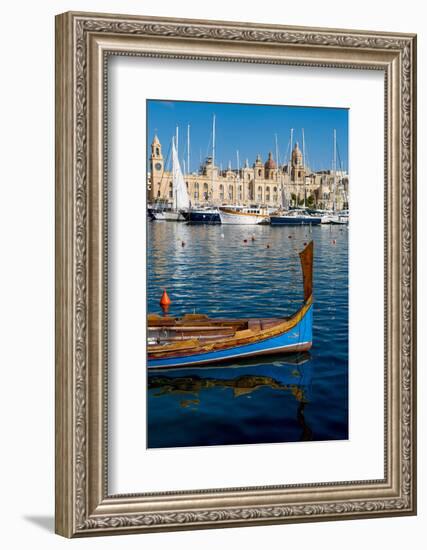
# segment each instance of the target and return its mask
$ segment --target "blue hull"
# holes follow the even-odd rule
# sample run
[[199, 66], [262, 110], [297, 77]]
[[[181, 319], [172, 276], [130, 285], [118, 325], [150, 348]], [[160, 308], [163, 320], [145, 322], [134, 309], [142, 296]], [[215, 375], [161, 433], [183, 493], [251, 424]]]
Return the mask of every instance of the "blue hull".
[[212, 213], [200, 211], [190, 211], [188, 214], [188, 220], [187, 218], [188, 223], [195, 224], [221, 224], [219, 213]]
[[148, 217], [150, 221], [154, 221], [155, 220], [155, 216], [154, 213], [153, 208], [148, 208], [147, 211]]
[[321, 223], [321, 217], [306, 218], [308, 217], [288, 216], [270, 216], [270, 222], [272, 226], [283, 225], [293, 226], [306, 225], [317, 225]]
[[256, 342], [229, 349], [219, 350], [188, 356], [153, 359], [148, 359], [148, 369], [175, 367], [210, 364], [218, 362], [232, 360], [238, 358], [260, 355], [279, 353], [293, 352], [307, 350], [311, 347], [312, 339], [312, 312], [313, 306], [310, 306], [304, 316], [296, 326], [284, 334]]

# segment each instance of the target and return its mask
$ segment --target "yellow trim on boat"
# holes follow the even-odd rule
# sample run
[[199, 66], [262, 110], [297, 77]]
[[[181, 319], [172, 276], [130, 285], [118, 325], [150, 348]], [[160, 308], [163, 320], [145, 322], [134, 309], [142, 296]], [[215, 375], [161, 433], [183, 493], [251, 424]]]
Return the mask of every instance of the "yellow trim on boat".
[[212, 343], [206, 344], [200, 344], [199, 339], [186, 340], [188, 341], [170, 343], [162, 345], [148, 345], [148, 353], [155, 356], [164, 355], [168, 355], [174, 352], [197, 348], [198, 352], [206, 352], [221, 348], [226, 345], [226, 348], [253, 343], [279, 335], [292, 329], [300, 322], [312, 304], [312, 294], [304, 304], [294, 315], [272, 327], [260, 331], [256, 333], [249, 329], [238, 331], [231, 337], [222, 338]]

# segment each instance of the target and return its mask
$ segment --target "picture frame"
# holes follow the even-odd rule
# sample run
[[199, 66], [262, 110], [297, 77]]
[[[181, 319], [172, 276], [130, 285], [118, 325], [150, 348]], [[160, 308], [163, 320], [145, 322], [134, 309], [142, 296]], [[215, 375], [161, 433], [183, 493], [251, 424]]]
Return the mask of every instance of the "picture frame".
[[[56, 447], [55, 532], [70, 537], [243, 526], [410, 515], [416, 514], [416, 103], [416, 35], [409, 34], [309, 28], [259, 24], [67, 12], [56, 17]], [[247, 63], [256, 70], [257, 64], [381, 71], [384, 75], [385, 256], [384, 269], [385, 292], [384, 437], [384, 479], [287, 485], [123, 494], [108, 493], [108, 313], [107, 308], [108, 222], [107, 218], [108, 136], [108, 84], [107, 63], [109, 56], [125, 56]]]

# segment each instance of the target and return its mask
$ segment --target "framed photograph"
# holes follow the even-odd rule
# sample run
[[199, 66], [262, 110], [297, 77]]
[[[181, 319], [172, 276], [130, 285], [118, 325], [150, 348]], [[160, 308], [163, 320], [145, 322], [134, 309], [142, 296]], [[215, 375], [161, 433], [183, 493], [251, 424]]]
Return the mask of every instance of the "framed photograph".
[[416, 35], [68, 12], [56, 17], [56, 533], [69, 537], [407, 515], [416, 514], [416, 299], [416, 185]]

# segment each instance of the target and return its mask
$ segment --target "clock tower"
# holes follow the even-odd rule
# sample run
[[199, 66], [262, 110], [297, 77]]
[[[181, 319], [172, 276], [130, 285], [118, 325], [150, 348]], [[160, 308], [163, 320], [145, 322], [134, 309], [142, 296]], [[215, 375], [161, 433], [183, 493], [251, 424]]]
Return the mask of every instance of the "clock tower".
[[160, 186], [163, 173], [164, 169], [164, 161], [162, 153], [162, 149], [161, 144], [158, 137], [156, 133], [151, 145], [150, 172], [151, 170], [151, 199], [155, 200], [160, 197]]
[[156, 134], [151, 145], [151, 169], [152, 173], [159, 172], [161, 173], [163, 170], [163, 158], [161, 144]]

